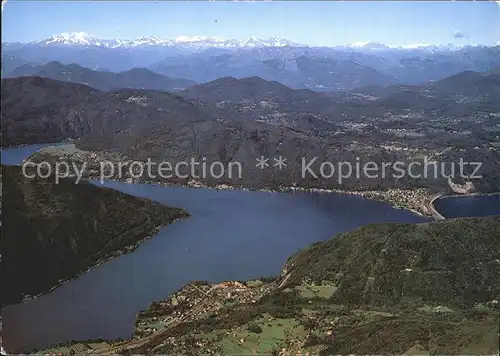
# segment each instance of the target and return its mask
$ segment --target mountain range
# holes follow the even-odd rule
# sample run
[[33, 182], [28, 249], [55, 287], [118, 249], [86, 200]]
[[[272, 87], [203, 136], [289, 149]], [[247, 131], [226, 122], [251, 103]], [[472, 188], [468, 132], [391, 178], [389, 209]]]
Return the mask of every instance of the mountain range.
[[[456, 117], [479, 113], [497, 113], [500, 94], [500, 74], [495, 71], [485, 73], [463, 72], [439, 81], [419, 86], [367, 86], [343, 93], [321, 93], [306, 89], [293, 89], [275, 81], [268, 81], [259, 77], [238, 78], [226, 77], [205, 83], [191, 86], [174, 94], [163, 91], [142, 89], [131, 84], [147, 82], [147, 76], [158, 77], [145, 69], [136, 69], [120, 74], [91, 70], [74, 65], [66, 66], [53, 62], [43, 68], [45, 78], [37, 76], [27, 76], [2, 79], [2, 133], [4, 146], [81, 137], [85, 135], [107, 135], [128, 128], [176, 121], [189, 122], [222, 119], [226, 121], [279, 123], [298, 128], [316, 127], [318, 136], [323, 133], [320, 129], [333, 128], [334, 123], [344, 120], [362, 121], [367, 117], [381, 117], [388, 113], [403, 115], [409, 110], [437, 118], [449, 116]], [[134, 78], [134, 74], [145, 77], [136, 81], [129, 81], [130, 87], [117, 89], [118, 78]], [[170, 79], [161, 77], [167, 84]]]
[[181, 56], [174, 58], [168, 58], [151, 66], [152, 70], [164, 75], [174, 72], [176, 76], [200, 82], [205, 82], [224, 77], [234, 77], [238, 78], [258, 76], [271, 81], [277, 81], [295, 89], [306, 88], [319, 91], [333, 91], [358, 87], [368, 85], [390, 85], [398, 82], [394, 77], [387, 73], [375, 69], [347, 55], [332, 56], [327, 58], [313, 54], [301, 54], [300, 49], [296, 54], [291, 56], [287, 53], [278, 49], [276, 54], [272, 54], [268, 57], [259, 50], [251, 51], [251, 53], [225, 53], [208, 56], [203, 53], [199, 54]]
[[[222, 268], [214, 258], [236, 258], [217, 249], [217, 232], [204, 229], [215, 215], [194, 203], [189, 205], [202, 224], [200, 236], [214, 238], [201, 276], [190, 263], [187, 270], [211, 281], [193, 281], [169, 295], [172, 286], [180, 287], [188, 274], [162, 274], [140, 298], [130, 297], [122, 315], [110, 312], [107, 319], [84, 293], [71, 292], [27, 305], [12, 306], [7, 337], [21, 353], [32, 337], [47, 342], [36, 327], [46, 319], [59, 329], [46, 324], [49, 339], [64, 342], [33, 354], [52, 354], [293, 355], [423, 355], [498, 354], [500, 295], [500, 216], [454, 219], [438, 202], [496, 197], [500, 189], [500, 42], [490, 46], [409, 44], [400, 46], [366, 41], [334, 46], [310, 46], [282, 38], [226, 39], [212, 36], [140, 37], [135, 39], [101, 38], [82, 32], [69, 32], [26, 43], [2, 43], [1, 114], [1, 147], [32, 153], [22, 161], [35, 163], [35, 167], [0, 165], [0, 209], [2, 233], [0, 306], [14, 304], [49, 291], [112, 258], [134, 250], [142, 241], [156, 233], [161, 226], [189, 216], [185, 210], [169, 206], [171, 201], [185, 206], [186, 192], [228, 190], [203, 203], [211, 209], [217, 203], [226, 208], [218, 224], [235, 218], [229, 210], [245, 214], [240, 230], [249, 228], [254, 203], [228, 210], [225, 199], [232, 193], [260, 196], [301, 196], [300, 209], [312, 210], [310, 221], [316, 225], [333, 214], [362, 215], [380, 207], [382, 213], [368, 218], [391, 220], [401, 208], [401, 220], [421, 222], [372, 224], [348, 232], [349, 227], [363, 220], [342, 219], [337, 226], [342, 233], [297, 251], [271, 276], [253, 280], [214, 281]], [[162, 268], [158, 257], [167, 247], [186, 262], [201, 248], [173, 238], [144, 253], [152, 268], [168, 273], [177, 260]], [[122, 297], [100, 270], [96, 270], [97, 283], [84, 282], [75, 290], [93, 293], [109, 312], [116, 296]], [[92, 340], [68, 342], [95, 321], [104, 325], [87, 337], [126, 337], [126, 340]], [[454, 32], [457, 43], [485, 37], [470, 26]], [[290, 237], [289, 215], [275, 218], [284, 231], [277, 246]], [[233, 278], [259, 277], [239, 262]], [[116, 282], [141, 292], [138, 274], [129, 282], [115, 277]], [[361, 204], [358, 212], [334, 198], [339, 195]], [[68, 177], [60, 179], [46, 169], [59, 169], [64, 161]], [[116, 267], [115, 272], [129, 274], [136, 261]], [[193, 231], [185, 222], [175, 227], [182, 236]], [[269, 226], [262, 237], [280, 234], [280, 229]], [[449, 27], [434, 38], [453, 38]], [[147, 183], [154, 201], [142, 198]], [[315, 23], [302, 29], [316, 37]], [[109, 181], [108, 188], [98, 186], [98, 178]], [[80, 307], [82, 319], [74, 318], [75, 306]], [[163, 26], [178, 26], [166, 16]], [[171, 283], [165, 291], [157, 286], [167, 280]], [[404, 18], [402, 13], [386, 24], [390, 25]], [[46, 147], [32, 152], [31, 143]], [[24, 323], [35, 324], [25, 335]], [[225, 20], [217, 15], [219, 32]], [[329, 192], [331, 197], [317, 199], [317, 195]], [[213, 15], [203, 17], [213, 26]], [[193, 26], [188, 15], [183, 26]], [[105, 29], [94, 17], [95, 28]], [[55, 313], [43, 305], [55, 304]], [[371, 20], [384, 18], [370, 12]], [[78, 182], [73, 176], [79, 166]], [[67, 327], [71, 334], [58, 332]]]
[[[483, 178], [475, 187], [490, 192], [498, 187], [498, 160], [495, 147], [490, 143], [496, 140], [495, 116], [498, 112], [499, 75], [494, 71], [489, 73], [465, 72], [434, 83], [418, 86], [367, 87], [344, 93], [320, 93], [309, 90], [290, 88], [280, 83], [253, 77], [239, 79], [230, 77], [192, 86], [176, 93], [141, 89], [123, 89], [105, 92], [84, 85], [37, 77], [10, 78], [2, 80], [2, 144], [6, 146], [45, 142], [58, 142], [69, 138], [78, 139], [79, 147], [87, 151], [118, 152], [134, 159], [145, 160], [149, 157], [175, 162], [202, 155], [208, 160], [224, 162], [233, 160], [246, 163], [248, 170], [243, 178], [229, 181], [206, 178], [209, 185], [227, 183], [249, 187], [290, 186], [298, 182], [303, 186], [338, 188], [337, 181], [327, 179], [301, 178], [298, 160], [282, 171], [262, 172], [251, 165], [256, 157], [276, 152], [287, 157], [319, 157], [328, 162], [353, 161], [356, 156], [378, 162], [402, 160], [411, 160], [415, 152], [423, 150], [450, 162], [461, 156], [471, 162], [483, 162]], [[344, 189], [359, 187], [377, 189], [381, 187], [447, 187], [446, 180], [404, 180], [346, 180], [341, 183]], [[407, 148], [395, 150], [389, 148], [398, 146]]]
[[135, 89], [122, 89], [111, 92], [104, 92], [85, 85], [39, 77], [23, 77], [2, 79], [2, 144], [6, 146], [26, 143], [53, 142], [69, 138], [77, 138], [86, 135], [109, 135], [131, 126], [152, 125], [155, 121], [166, 122], [179, 119], [188, 123], [190, 120], [209, 119], [214, 115], [197, 107], [183, 98], [167, 92]]
[[[114, 48], [133, 48], [151, 46], [183, 46], [189, 48], [245, 48], [268, 47], [283, 47], [287, 46], [298, 47], [310, 47], [308, 45], [296, 43], [284, 38], [277, 38], [273, 37], [265, 39], [252, 36], [246, 39], [241, 40], [233, 39], [224, 39], [220, 37], [208, 36], [179, 36], [172, 38], [162, 38], [154, 36], [144, 36], [133, 39], [118, 39], [120, 38], [107, 39], [99, 38], [84, 32], [68, 32], [51, 36], [43, 40], [28, 42], [28, 44], [45, 45], [69, 45]], [[417, 49], [425, 49], [430, 51], [441, 50], [456, 50], [467, 46], [447, 44], [447, 45], [409, 44], [408, 45], [396, 46], [366, 41], [368, 42], [357, 42], [347, 45], [325, 46], [340, 49], [380, 50]]]
[[114, 39], [101, 39], [83, 32], [72, 32], [70, 33], [61, 33], [40, 41], [30, 42], [30, 44], [45, 45], [67, 45], [90, 46], [112, 48], [131, 48], [153, 46], [161, 46], [165, 47], [172, 46], [179, 46], [194, 49], [214, 47], [212, 48], [242, 48], [265, 47], [298, 46], [303, 46], [282, 38], [277, 38], [261, 39], [253, 37], [243, 40], [228, 40], [217, 37], [205, 36], [180, 36], [168, 39], [164, 39], [153, 36], [144, 36], [132, 40]]
[[465, 71], [484, 72], [500, 66], [500, 46], [436, 46], [414, 45], [395, 47], [369, 42], [355, 43], [348, 46], [326, 47], [310, 47], [282, 39], [273, 38], [264, 40], [253, 37], [242, 41], [200, 36], [182, 36], [172, 39], [162, 39], [155, 37], [144, 37], [134, 40], [106, 40], [82, 33], [66, 33], [40, 41], [27, 43], [2, 43], [2, 77], [11, 76], [16, 68], [25, 64], [39, 66], [55, 61], [65, 65], [74, 64], [94, 70], [103, 70], [118, 73], [137, 68], [145, 68], [167, 77], [184, 79], [199, 83], [211, 81], [223, 77], [242, 78], [256, 76], [272, 81], [276, 81], [296, 89], [310, 89], [318, 91], [332, 91], [347, 90], [369, 85], [420, 84], [441, 79]]

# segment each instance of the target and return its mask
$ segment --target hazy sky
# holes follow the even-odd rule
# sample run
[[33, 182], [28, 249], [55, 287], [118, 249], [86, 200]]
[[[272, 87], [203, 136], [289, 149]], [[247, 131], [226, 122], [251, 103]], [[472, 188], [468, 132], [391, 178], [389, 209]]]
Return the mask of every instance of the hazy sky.
[[425, 44], [491, 44], [500, 43], [500, 5], [494, 2], [425, 2], [421, 1], [411, 2], [364, 2], [358, 1], [319, 2], [307, 1], [205, 2], [93, 1], [46, 1], [8, 0], [2, 11], [2, 42], [24, 42], [43, 39], [62, 32], [86, 32], [97, 37], [131, 39], [142, 36], [155, 36], [164, 38], [195, 35], [216, 36], [228, 39], [243, 39], [252, 36], [265, 38], [272, 37], [283, 37], [299, 43], [313, 45], [340, 45], [363, 41], [378, 42], [390, 45]]

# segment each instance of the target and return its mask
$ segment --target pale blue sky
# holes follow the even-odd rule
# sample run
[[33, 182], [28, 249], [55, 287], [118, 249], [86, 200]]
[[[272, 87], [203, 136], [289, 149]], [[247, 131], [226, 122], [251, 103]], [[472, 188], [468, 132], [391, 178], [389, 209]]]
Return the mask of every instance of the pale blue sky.
[[2, 12], [2, 42], [24, 42], [43, 39], [58, 33], [83, 31], [98, 37], [131, 39], [142, 36], [155, 36], [166, 38], [184, 35], [189, 36], [200, 35], [239, 39], [255, 36], [264, 38], [273, 37], [283, 37], [296, 42], [311, 45], [340, 45], [363, 41], [372, 41], [391, 45], [420, 44], [493, 44], [500, 41], [500, 5], [494, 2], [405, 2], [355, 2], [351, 1], [325, 2], [300, 1], [264, 2], [211, 2], [87, 1], [8, 0]]

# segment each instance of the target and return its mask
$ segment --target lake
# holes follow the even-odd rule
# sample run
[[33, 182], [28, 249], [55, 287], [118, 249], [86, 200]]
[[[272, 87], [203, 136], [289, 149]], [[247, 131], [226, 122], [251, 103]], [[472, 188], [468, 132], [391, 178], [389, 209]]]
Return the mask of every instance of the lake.
[[438, 199], [434, 202], [435, 207], [445, 218], [472, 217], [478, 217], [492, 215], [500, 215], [500, 194], [493, 195], [477, 195], [445, 197]]
[[[140, 245], [133, 253], [123, 255], [95, 268], [78, 278], [39, 298], [2, 308], [4, 348], [11, 353], [51, 345], [63, 341], [99, 338], [110, 339], [129, 337], [133, 330], [136, 313], [153, 301], [167, 298], [169, 294], [192, 280], [204, 280], [215, 282], [225, 280], [242, 280], [279, 274], [287, 257], [314, 242], [325, 240], [338, 233], [348, 231], [365, 224], [385, 222], [420, 222], [429, 220], [405, 210], [395, 209], [388, 204], [355, 196], [330, 193], [280, 193], [233, 190], [222, 191], [179, 187], [164, 187], [157, 185], [110, 182], [103, 185], [136, 196], [148, 198], [168, 205], [186, 209], [193, 216], [160, 229], [158, 234]], [[2, 151], [2, 162], [16, 164], [36, 150], [38, 146], [21, 147]], [[8, 211], [3, 215], [8, 220]]]
[[18, 165], [22, 164], [23, 159], [28, 157], [38, 150], [45, 147], [52, 146], [58, 144], [35, 144], [31, 145], [16, 147], [14, 148], [2, 149], [1, 154], [1, 163], [5, 165]]

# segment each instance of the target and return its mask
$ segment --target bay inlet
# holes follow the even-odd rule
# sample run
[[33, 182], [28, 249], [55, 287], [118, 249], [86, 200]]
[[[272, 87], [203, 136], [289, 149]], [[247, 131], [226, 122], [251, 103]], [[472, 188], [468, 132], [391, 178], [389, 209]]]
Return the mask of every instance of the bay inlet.
[[[136, 314], [154, 300], [165, 299], [170, 294], [192, 280], [206, 280], [212, 282], [227, 280], [243, 280], [279, 274], [287, 257], [312, 243], [328, 239], [338, 233], [349, 231], [362, 225], [385, 222], [421, 222], [430, 220], [405, 210], [392, 208], [390, 204], [366, 199], [358, 196], [332, 193], [302, 192], [288, 193], [229, 190], [223, 191], [205, 188], [168, 187], [152, 184], [129, 184], [118, 182], [105, 182], [103, 186], [187, 210], [192, 217], [160, 229], [157, 235], [145, 241], [132, 253], [120, 256], [92, 269], [83, 275], [38, 298], [2, 309], [4, 347], [10, 352], [20, 352], [72, 340], [127, 338], [131, 336]], [[38, 149], [38, 145], [2, 150], [2, 161], [8, 164], [20, 164], [22, 160]], [[7, 210], [3, 216], [8, 219]]]

